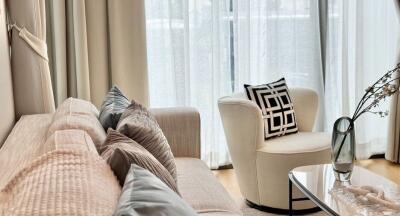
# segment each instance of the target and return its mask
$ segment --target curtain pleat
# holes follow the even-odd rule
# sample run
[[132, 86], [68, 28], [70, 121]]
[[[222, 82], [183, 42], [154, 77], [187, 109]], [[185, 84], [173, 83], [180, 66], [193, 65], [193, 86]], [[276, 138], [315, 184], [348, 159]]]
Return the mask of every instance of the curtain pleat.
[[146, 40], [146, 32], [145, 9], [144, 0], [121, 0], [119, 1], [108, 1], [108, 14], [109, 32], [111, 76], [111, 81], [119, 86], [129, 98], [133, 98], [143, 104], [149, 104], [148, 91], [147, 63]]
[[[386, 159], [396, 163], [400, 163], [400, 94], [398, 92], [393, 96], [390, 107], [389, 120], [388, 139], [388, 143], [385, 155]], [[400, 63], [400, 36], [398, 36], [397, 49], [397, 63]], [[400, 22], [400, 0], [394, 0], [398, 17]], [[400, 84], [397, 80], [398, 86]], [[396, 77], [400, 75], [396, 74]]]
[[232, 93], [231, 66], [231, 60], [230, 15], [229, 0], [216, 1], [212, 0], [197, 1], [189, 0], [167, 1], [147, 0], [146, 4], [148, 57], [149, 61], [150, 99], [151, 107], [186, 106], [196, 107], [199, 111], [202, 119], [202, 150], [202, 159], [212, 168], [230, 164], [230, 160], [217, 105], [218, 98]]
[[14, 92], [14, 98], [16, 117], [18, 118], [22, 115], [53, 112], [55, 109], [52, 86], [46, 50], [46, 27], [45, 4], [44, 0], [35, 0], [31, 1], [17, 0], [7, 1], [10, 17], [9, 23], [12, 24], [11, 53], [11, 61]]
[[[293, 86], [310, 88], [319, 93], [319, 100], [324, 102], [324, 77], [323, 68], [324, 58], [322, 46], [325, 39], [323, 34], [325, 29], [321, 28], [327, 20], [326, 18], [322, 19], [326, 14], [327, 5], [323, 4], [319, 1], [299, 1], [295, 0], [281, 1], [235, 0], [236, 5], [235, 9], [237, 14], [234, 18], [235, 32], [234, 36], [235, 62], [235, 91], [243, 91], [243, 84], [261, 84], [271, 82], [279, 79], [283, 77], [287, 80], [289, 86]], [[315, 128], [318, 132], [324, 130], [324, 108], [323, 103], [320, 103], [318, 118]]]
[[111, 70], [109, 62], [109, 50], [108, 48], [109, 44], [108, 40], [109, 36], [108, 27], [108, 23], [107, 0], [86, 0], [86, 15], [88, 43], [88, 48], [89, 54], [88, 58], [90, 67], [89, 74], [90, 80], [95, 79], [95, 82], [90, 82], [91, 101], [98, 106], [103, 102], [104, 97], [112, 83], [110, 79]]
[[[370, 0], [356, 0], [352, 1], [342, 0], [333, 0], [328, 2], [328, 30], [327, 59], [329, 60], [326, 65], [325, 99], [327, 130], [331, 131], [333, 123], [336, 119], [342, 116], [352, 116], [367, 87], [371, 85], [387, 71], [393, 68], [395, 60], [396, 50], [395, 50], [399, 29], [399, 25], [393, 3], [393, 0], [384, 0], [380, 1]], [[356, 121], [357, 159], [367, 159], [372, 155], [385, 153], [387, 142], [387, 132], [393, 128], [388, 126], [389, 118], [381, 118], [370, 113], [367, 113]], [[383, 102], [372, 111], [386, 111], [389, 107], [389, 103]]]
[[67, 47], [66, 40], [67, 42], [66, 27], [66, 20], [65, 22], [66, 8], [65, 1], [46, 1], [47, 30], [47, 42], [49, 58], [49, 63], [54, 93], [55, 103], [58, 104], [62, 102], [68, 96], [67, 85]]
[[127, 96], [147, 106], [148, 102], [146, 41], [144, 0], [134, 1], [124, 0], [118, 1], [96, 0], [76, 1], [61, 0], [57, 1], [47, 1], [47, 8], [50, 18], [51, 36], [49, 40], [50, 47], [52, 75], [54, 85], [56, 102], [59, 104], [68, 97], [75, 97], [92, 101], [96, 106], [100, 106], [108, 89], [113, 85], [117, 85], [125, 92]]

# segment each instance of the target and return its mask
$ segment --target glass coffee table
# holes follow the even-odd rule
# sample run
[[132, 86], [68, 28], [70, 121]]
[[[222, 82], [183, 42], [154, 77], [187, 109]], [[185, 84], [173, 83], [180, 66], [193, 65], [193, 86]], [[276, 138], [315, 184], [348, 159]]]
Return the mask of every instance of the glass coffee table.
[[[342, 182], [336, 181], [331, 164], [323, 164], [321, 165], [314, 165], [298, 167], [289, 172], [289, 214], [292, 215], [292, 208], [293, 202], [306, 199], [304, 198], [298, 198], [296, 199], [292, 197], [292, 186], [295, 185], [306, 197], [312, 201], [328, 215], [400, 215], [400, 187], [395, 183], [362, 167], [356, 166], [354, 168], [352, 177], [349, 182]], [[348, 190], [348, 186], [371, 186], [378, 191], [383, 193], [386, 201], [390, 201], [391, 206], [380, 203], [372, 202], [363, 196], [355, 195]], [[369, 194], [374, 196], [376, 194]]]

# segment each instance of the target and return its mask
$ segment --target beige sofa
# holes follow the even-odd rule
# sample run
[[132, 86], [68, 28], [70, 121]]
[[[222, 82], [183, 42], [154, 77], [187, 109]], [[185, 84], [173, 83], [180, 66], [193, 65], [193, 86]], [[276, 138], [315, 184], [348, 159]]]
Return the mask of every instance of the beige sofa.
[[[241, 215], [240, 210], [224, 188], [213, 175], [205, 163], [200, 160], [200, 118], [199, 114], [195, 109], [189, 108], [168, 108], [164, 109], [155, 109], [151, 110], [155, 116], [167, 138], [176, 159], [176, 164], [178, 172], [178, 187], [183, 199], [189, 203], [200, 215]], [[0, 199], [5, 199], [7, 191], [3, 190], [11, 180], [12, 182], [17, 174], [21, 178], [21, 170], [30, 165], [35, 159], [48, 152], [53, 151], [55, 147], [50, 146], [46, 146], [46, 134], [52, 121], [53, 114], [24, 115], [16, 124], [6, 140], [0, 150]], [[63, 210], [64, 214], [69, 211], [77, 211], [66, 206], [55, 207]], [[47, 197], [41, 201], [45, 203], [47, 199], [53, 202], [61, 197]], [[115, 178], [111, 178], [110, 184], [115, 185]], [[110, 208], [115, 207], [116, 200], [114, 199]], [[92, 188], [89, 190], [102, 190], [102, 188]], [[73, 176], [65, 176], [62, 178], [73, 178]], [[63, 194], [68, 194], [68, 191], [64, 191]], [[0, 204], [0, 215], [2, 211]], [[14, 193], [18, 193], [17, 189]]]

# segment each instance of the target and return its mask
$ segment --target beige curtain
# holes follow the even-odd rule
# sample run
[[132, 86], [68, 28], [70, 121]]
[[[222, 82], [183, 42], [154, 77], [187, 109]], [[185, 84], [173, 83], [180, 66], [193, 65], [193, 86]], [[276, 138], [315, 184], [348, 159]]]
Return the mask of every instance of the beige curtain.
[[[398, 93], [393, 96], [391, 103], [389, 118], [389, 122], [388, 143], [387, 150], [385, 155], [386, 159], [396, 163], [400, 163], [400, 94]], [[400, 20], [400, 0], [394, 0], [396, 7], [397, 13]], [[400, 63], [400, 36], [399, 34], [398, 46], [398, 50], [397, 63]], [[395, 75], [398, 76], [399, 74]]]
[[80, 1], [60, 0], [54, 1], [48, 0], [46, 6], [48, 21], [48, 33], [52, 36], [48, 38], [51, 71], [55, 95], [56, 104], [59, 104], [68, 97], [75, 97], [93, 101], [96, 106], [100, 106], [106, 93], [112, 85], [117, 84], [128, 97], [136, 100], [143, 104], [148, 106], [148, 88], [146, 42], [144, 0], [121, 0], [117, 1], [97, 0], [84, 0]]
[[53, 112], [55, 108], [51, 81], [48, 62], [46, 42], [46, 27], [45, 4], [44, 0], [33, 0], [29, 1], [21, 0], [9, 0], [7, 3], [9, 15], [9, 23], [12, 28], [11, 49], [11, 61], [13, 84], [15, 110], [17, 119], [22, 115], [50, 112]]

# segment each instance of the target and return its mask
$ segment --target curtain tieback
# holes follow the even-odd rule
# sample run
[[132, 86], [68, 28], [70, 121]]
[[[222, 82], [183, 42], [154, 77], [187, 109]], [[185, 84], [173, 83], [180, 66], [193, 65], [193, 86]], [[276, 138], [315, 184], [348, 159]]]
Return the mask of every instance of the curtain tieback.
[[46, 42], [37, 37], [31, 33], [24, 27], [22, 28], [20, 27], [16, 24], [11, 24], [10, 26], [9, 24], [10, 30], [14, 28], [16, 30], [19, 32], [19, 37], [21, 37], [37, 54], [47, 61], [48, 61], [47, 49], [47, 45]]

